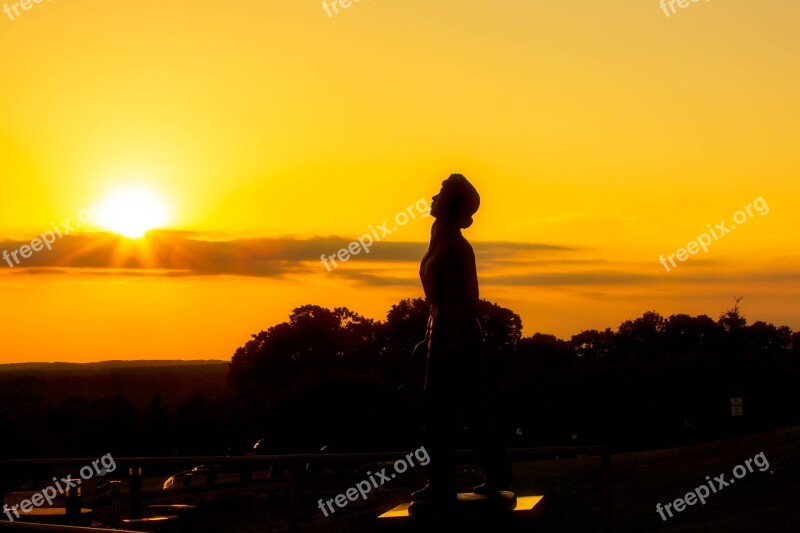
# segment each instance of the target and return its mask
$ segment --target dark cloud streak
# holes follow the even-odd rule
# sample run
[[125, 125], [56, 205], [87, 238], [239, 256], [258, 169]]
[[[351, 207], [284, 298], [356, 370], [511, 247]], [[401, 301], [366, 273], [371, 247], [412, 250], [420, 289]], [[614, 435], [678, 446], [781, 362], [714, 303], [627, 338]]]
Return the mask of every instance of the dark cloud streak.
[[[60, 273], [73, 269], [91, 270], [95, 273], [106, 271], [111, 274], [147, 271], [148, 275], [177, 276], [231, 275], [279, 278], [289, 274], [304, 274], [324, 269], [321, 263], [321, 255], [333, 255], [354, 241], [339, 236], [256, 238], [244, 238], [228, 240], [210, 240], [199, 234], [188, 232], [157, 231], [149, 233], [143, 241], [130, 241], [116, 235], [105, 233], [70, 235], [55, 241], [52, 250], [42, 249], [9, 270], [20, 272]], [[367, 253], [362, 251], [337, 270], [358, 270], [355, 264], [380, 263], [417, 263], [425, 252], [427, 244], [423, 242], [392, 242], [387, 240], [374, 243]], [[534, 252], [560, 252], [572, 250], [566, 247], [543, 244], [502, 242], [479, 242], [474, 245], [479, 261], [509, 260], [519, 254]], [[25, 245], [30, 245], [30, 241], [2, 241], [0, 250], [14, 251]], [[374, 284], [380, 284], [379, 280], [373, 279]], [[8, 267], [4, 260], [0, 265]]]

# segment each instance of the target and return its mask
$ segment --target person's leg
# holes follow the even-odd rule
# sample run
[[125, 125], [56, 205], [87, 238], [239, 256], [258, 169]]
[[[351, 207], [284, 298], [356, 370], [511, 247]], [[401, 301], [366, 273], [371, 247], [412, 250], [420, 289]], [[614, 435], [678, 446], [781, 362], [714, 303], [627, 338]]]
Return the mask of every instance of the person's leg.
[[456, 493], [455, 462], [455, 432], [453, 421], [455, 417], [454, 406], [453, 374], [449, 354], [443, 349], [447, 344], [433, 331], [429, 348], [423, 396], [424, 438], [424, 445], [430, 456], [430, 461], [428, 466], [429, 482], [427, 488], [412, 495], [412, 499], [447, 499], [454, 498]]
[[429, 467], [429, 483], [431, 487], [438, 495], [448, 498], [456, 495], [455, 458], [455, 444], [451, 425], [452, 413], [445, 409], [437, 409], [432, 415], [426, 428], [426, 448], [429, 452], [430, 460]]
[[512, 483], [512, 469], [503, 445], [500, 427], [495, 421], [499, 414], [485, 412], [480, 415], [481, 420], [476, 425], [476, 441], [475, 446], [479, 461], [485, 475], [485, 490], [495, 492], [499, 490], [510, 490]]
[[476, 365], [480, 372], [476, 377], [476, 391], [473, 424], [474, 430], [473, 435], [475, 450], [485, 475], [485, 482], [478, 492], [495, 492], [499, 490], [510, 490], [512, 482], [512, 470], [503, 443], [501, 421], [503, 417], [502, 407], [499, 402], [500, 398], [499, 388], [493, 372], [484, 365]]

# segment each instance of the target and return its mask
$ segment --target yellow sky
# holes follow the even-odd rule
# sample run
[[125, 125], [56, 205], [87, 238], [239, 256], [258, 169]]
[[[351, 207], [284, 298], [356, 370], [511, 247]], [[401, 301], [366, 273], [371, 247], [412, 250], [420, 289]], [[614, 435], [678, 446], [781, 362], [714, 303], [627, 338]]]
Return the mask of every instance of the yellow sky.
[[[667, 16], [656, 0], [592, 2], [581, 1], [363, 0], [329, 18], [317, 0], [198, 2], [55, 0], [0, 14], [0, 249], [12, 250], [118, 191], [144, 187], [160, 198], [170, 213], [166, 231], [146, 243], [126, 244], [87, 225], [11, 269], [0, 261], [0, 362], [145, 358], [226, 358], [253, 333], [281, 320], [301, 304], [340, 305], [379, 318], [400, 298], [420, 295], [415, 262], [431, 221], [420, 216], [331, 273], [318, 260], [433, 193], [450, 172], [464, 172], [481, 192], [483, 205], [467, 235], [477, 250], [483, 295], [522, 314], [526, 335], [539, 331], [568, 336], [587, 328], [613, 327], [646, 311], [720, 314], [739, 295], [747, 318], [800, 327], [800, 263], [797, 245], [800, 156], [799, 4], [793, 0], [698, 2]], [[768, 208], [668, 273], [657, 259], [681, 247], [759, 197]]]

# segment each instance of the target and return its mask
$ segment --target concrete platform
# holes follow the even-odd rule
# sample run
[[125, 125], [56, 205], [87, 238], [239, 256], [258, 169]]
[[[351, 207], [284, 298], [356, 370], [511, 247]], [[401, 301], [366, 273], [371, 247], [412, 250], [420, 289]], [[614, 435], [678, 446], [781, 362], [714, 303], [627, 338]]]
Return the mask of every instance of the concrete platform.
[[514, 508], [510, 511], [502, 507], [487, 502], [487, 498], [470, 493], [460, 493], [458, 502], [451, 508], [433, 513], [429, 512], [409, 514], [409, 503], [401, 504], [380, 515], [377, 521], [378, 528], [382, 531], [446, 531], [456, 527], [471, 531], [486, 528], [490, 531], [497, 531], [499, 526], [501, 531], [530, 531], [531, 525], [541, 513], [544, 507], [544, 495], [517, 496]]

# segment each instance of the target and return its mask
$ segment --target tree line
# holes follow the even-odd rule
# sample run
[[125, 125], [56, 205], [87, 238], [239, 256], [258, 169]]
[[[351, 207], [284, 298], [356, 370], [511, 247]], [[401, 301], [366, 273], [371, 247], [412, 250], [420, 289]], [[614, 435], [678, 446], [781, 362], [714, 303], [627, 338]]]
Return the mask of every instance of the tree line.
[[[668, 446], [799, 423], [800, 400], [793, 390], [800, 374], [800, 332], [759, 321], [748, 325], [737, 303], [714, 320], [706, 315], [675, 314], [665, 318], [652, 310], [613, 329], [583, 331], [567, 339], [539, 333], [523, 338], [521, 318], [511, 310], [482, 299], [479, 311], [487, 370], [500, 384], [500, 413], [509, 445], [603, 444], [617, 450]], [[391, 307], [384, 321], [375, 321], [343, 308], [330, 309], [309, 305], [295, 309], [287, 321], [259, 333], [233, 354], [228, 381], [244, 411], [277, 450], [299, 446], [329, 445], [341, 449], [402, 448], [418, 438], [424, 361], [411, 361], [410, 352], [424, 334], [429, 309], [422, 299], [406, 299]]]
[[[421, 400], [425, 361], [410, 358], [414, 346], [424, 336], [429, 309], [422, 299], [405, 299], [392, 306], [384, 320], [370, 319], [343, 307], [331, 309], [309, 304], [293, 310], [288, 320], [260, 332], [235, 351], [229, 365], [174, 369], [168, 378], [163, 368], [87, 379], [85, 392], [57, 398], [51, 394], [71, 376], [33, 374], [0, 387], [0, 457], [92, 456], [97, 454], [148, 455], [241, 454], [260, 441], [259, 451], [274, 453], [411, 449], [420, 444]], [[737, 304], [716, 318], [678, 314], [664, 317], [652, 310], [613, 329], [583, 331], [567, 339], [540, 333], [523, 337], [521, 318], [511, 310], [482, 299], [479, 310], [487, 375], [499, 383], [500, 398], [498, 414], [508, 446], [542, 446], [570, 444], [603, 444], [616, 451], [673, 446], [800, 423], [800, 397], [794, 392], [800, 377], [800, 332], [760, 321], [749, 324]], [[115, 385], [95, 394], [91, 384], [110, 379]], [[455, 414], [467, 429], [470, 418], [463, 412]]]

